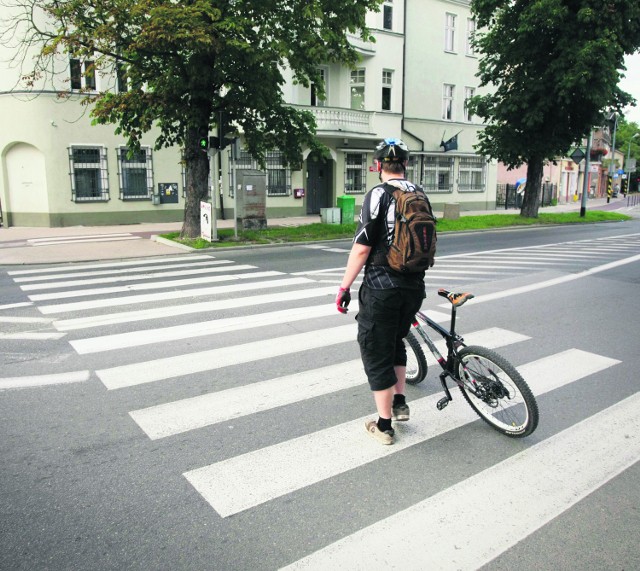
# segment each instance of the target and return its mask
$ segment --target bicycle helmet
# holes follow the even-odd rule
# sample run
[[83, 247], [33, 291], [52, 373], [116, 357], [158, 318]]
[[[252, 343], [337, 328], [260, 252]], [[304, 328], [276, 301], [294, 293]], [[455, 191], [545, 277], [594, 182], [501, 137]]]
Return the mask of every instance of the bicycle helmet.
[[374, 153], [374, 159], [380, 163], [396, 162], [403, 163], [409, 159], [409, 151], [407, 146], [401, 139], [387, 138], [378, 144]]

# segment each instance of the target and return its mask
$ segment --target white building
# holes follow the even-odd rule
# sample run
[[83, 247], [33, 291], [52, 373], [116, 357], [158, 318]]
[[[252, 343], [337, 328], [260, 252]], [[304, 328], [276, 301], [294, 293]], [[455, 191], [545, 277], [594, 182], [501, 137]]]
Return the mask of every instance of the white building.
[[[477, 59], [470, 48], [469, 37], [474, 29], [467, 0], [385, 0], [380, 13], [369, 13], [367, 23], [377, 38], [374, 44], [351, 38], [362, 59], [355, 69], [334, 65], [321, 66], [326, 84], [326, 98], [320, 101], [315, 90], [287, 81], [284, 96], [289, 103], [311, 110], [316, 116], [319, 139], [328, 147], [331, 158], [326, 162], [305, 152], [300, 170], [283, 168], [277, 150], [268, 154], [267, 183], [267, 218], [319, 214], [321, 209], [335, 206], [338, 196], [355, 196], [357, 213], [366, 190], [378, 182], [372, 159], [375, 143], [385, 137], [402, 137], [413, 151], [408, 176], [425, 187], [436, 210], [446, 203], [459, 203], [462, 209], [492, 208], [495, 204], [496, 167], [472, 151], [481, 124], [465, 111], [465, 99], [477, 92]], [[152, 130], [142, 138], [143, 151], [129, 160], [123, 138], [114, 134], [115, 126], [91, 126], [88, 109], [80, 104], [79, 88], [117, 89], [117, 77], [97, 75], [91, 80], [79, 72], [88, 62], [64, 61], [62, 77], [58, 76], [55, 85], [38, 85], [30, 92], [18, 84], [22, 70], [7, 63], [11, 54], [0, 47], [0, 116], [3, 128], [0, 134], [0, 203], [5, 225], [32, 226], [90, 225], [183, 220], [184, 178], [179, 148], [152, 151], [156, 133]], [[223, 153], [222, 203], [226, 218], [233, 217], [229, 150]], [[241, 152], [235, 165], [241, 168], [257, 167], [252, 158]], [[440, 143], [457, 135], [457, 149], [444, 151]], [[57, 93], [66, 92], [70, 97], [61, 100]]]

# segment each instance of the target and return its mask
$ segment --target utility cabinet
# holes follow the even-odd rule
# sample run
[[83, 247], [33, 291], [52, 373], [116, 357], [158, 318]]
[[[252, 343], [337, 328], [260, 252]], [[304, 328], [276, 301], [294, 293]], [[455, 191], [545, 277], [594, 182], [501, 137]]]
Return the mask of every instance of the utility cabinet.
[[251, 169], [238, 169], [236, 172], [236, 186], [235, 190], [236, 210], [236, 216], [239, 229], [267, 229], [266, 206], [266, 174], [262, 171]]

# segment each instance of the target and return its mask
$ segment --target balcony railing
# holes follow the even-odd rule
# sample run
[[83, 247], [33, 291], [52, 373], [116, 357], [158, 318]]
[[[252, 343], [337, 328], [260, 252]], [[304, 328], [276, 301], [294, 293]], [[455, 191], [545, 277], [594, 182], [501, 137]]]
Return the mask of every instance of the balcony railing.
[[374, 113], [341, 108], [321, 107], [317, 107], [305, 106], [304, 109], [313, 113], [315, 117], [318, 132], [327, 131], [350, 133], [367, 134], [373, 133], [372, 124]]

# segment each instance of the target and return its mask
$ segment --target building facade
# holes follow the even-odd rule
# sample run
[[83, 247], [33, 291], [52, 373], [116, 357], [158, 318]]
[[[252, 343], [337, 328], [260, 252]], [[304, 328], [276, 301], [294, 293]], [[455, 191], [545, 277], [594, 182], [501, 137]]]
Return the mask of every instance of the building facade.
[[[295, 83], [285, 69], [284, 100], [315, 115], [319, 140], [329, 149], [328, 160], [305, 151], [301, 165], [286, 167], [277, 148], [268, 152], [265, 176], [267, 191], [267, 218], [321, 214], [321, 209], [335, 206], [339, 196], [354, 196], [357, 210], [367, 190], [379, 181], [372, 159], [376, 142], [385, 137], [401, 137], [408, 143], [412, 156], [407, 177], [424, 186], [436, 210], [446, 203], [459, 203], [462, 210], [495, 207], [496, 165], [475, 154], [473, 148], [481, 123], [466, 112], [465, 101], [478, 92], [476, 73], [478, 62], [469, 41], [475, 27], [467, 0], [385, 0], [379, 12], [367, 14], [367, 23], [375, 37], [375, 42], [364, 42], [354, 35], [351, 40], [361, 59], [353, 69], [335, 64], [320, 66], [325, 82], [326, 97], [322, 100], [313, 85], [307, 88]], [[61, 61], [55, 85], [38, 85], [28, 91], [19, 87], [20, 70], [4, 63], [0, 79], [0, 115], [4, 127], [0, 134], [0, 206], [6, 226], [60, 226], [113, 224], [183, 220], [185, 178], [179, 148], [152, 150], [157, 132], [151, 131], [143, 137], [141, 151], [130, 157], [124, 139], [114, 133], [115, 126], [91, 126], [88, 109], [80, 103], [80, 88], [99, 91], [118, 88], [118, 77], [98, 74], [87, 77], [82, 73], [91, 62]], [[242, 149], [242, 137], [236, 146], [220, 152], [220, 180], [211, 181], [218, 214], [231, 219], [234, 215], [234, 171], [259, 168], [255, 160]], [[7, 62], [12, 54], [3, 53], [2, 62]], [[61, 91], [68, 97], [58, 98]]]

